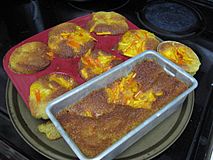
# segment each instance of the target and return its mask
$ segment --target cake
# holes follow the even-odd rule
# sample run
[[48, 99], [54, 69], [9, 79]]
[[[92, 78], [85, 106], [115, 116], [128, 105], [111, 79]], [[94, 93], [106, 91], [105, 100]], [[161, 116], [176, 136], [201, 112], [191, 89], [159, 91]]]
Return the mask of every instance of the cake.
[[121, 38], [117, 46], [117, 50], [121, 52], [121, 54], [129, 57], [133, 57], [147, 50], [156, 50], [159, 43], [159, 41], [154, 34], [149, 32], [145, 30], [139, 29], [135, 30], [130, 30], [125, 33]]
[[160, 43], [157, 49], [157, 51], [165, 57], [167, 58], [178, 65], [182, 68], [187, 72], [191, 74], [192, 75], [196, 75], [194, 74], [198, 71], [201, 64], [198, 57], [193, 50], [189, 47], [181, 43], [173, 41], [165, 41], [161, 43]]
[[79, 148], [84, 155], [90, 158], [95, 157], [118, 140], [153, 114], [162, 108], [163, 106], [171, 101], [180, 94], [187, 89], [186, 84], [175, 78], [169, 75], [163, 70], [159, 64], [152, 60], [145, 60], [134, 68], [127, 76], [117, 80], [104, 88], [94, 91], [75, 104], [69, 106], [58, 113], [57, 113], [56, 117], [66, 131]]
[[50, 57], [51, 53], [48, 47], [45, 43], [39, 42], [28, 42], [30, 43], [26, 43], [15, 49], [12, 53], [9, 59], [9, 68], [14, 72], [22, 74], [30, 74], [35, 73], [44, 69], [50, 65], [52, 57], [51, 56]]
[[105, 52], [101, 50], [92, 50], [94, 51], [89, 50], [86, 54], [82, 56], [80, 61], [79, 64], [80, 71], [81, 77], [85, 79], [86, 80], [90, 79], [110, 69], [114, 66], [122, 62], [120, 59], [113, 55], [109, 53]]
[[38, 126], [38, 131], [45, 134], [46, 137], [50, 140], [55, 140], [61, 138], [61, 137], [60, 133], [59, 133], [54, 125], [51, 121], [48, 121], [39, 125]]
[[33, 117], [38, 119], [42, 118], [43, 119], [48, 119], [48, 117], [45, 111], [46, 108], [48, 103], [49, 102], [55, 98], [56, 98], [66, 92], [74, 88], [78, 84], [69, 76], [64, 74], [58, 73], [52, 73], [41, 77], [31, 84], [30, 88], [29, 103], [30, 110]]
[[90, 35], [91, 34], [81, 27], [73, 23], [66, 22], [58, 25], [54, 27], [49, 31], [48, 38], [48, 45], [51, 50], [58, 56], [64, 58], [79, 57], [81, 56], [88, 51], [88, 50], [93, 48], [95, 43], [95, 39]]
[[87, 23], [87, 27], [90, 32], [94, 32], [98, 35], [116, 35], [125, 33], [128, 29], [129, 28], [125, 17], [115, 12], [107, 12], [102, 11], [98, 12], [92, 13], [92, 17], [91, 20]]

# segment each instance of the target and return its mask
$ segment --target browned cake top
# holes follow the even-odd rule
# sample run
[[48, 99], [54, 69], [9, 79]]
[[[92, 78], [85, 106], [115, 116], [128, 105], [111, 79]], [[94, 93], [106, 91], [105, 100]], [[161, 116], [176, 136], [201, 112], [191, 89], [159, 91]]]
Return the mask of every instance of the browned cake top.
[[51, 29], [48, 35], [48, 45], [51, 50], [57, 55], [60, 57], [67, 58], [75, 57], [79, 57], [81, 56], [88, 51], [88, 50], [93, 48], [95, 43], [95, 39], [91, 36], [89, 32], [77, 25], [73, 23], [65, 22], [67, 23], [63, 23], [56, 26]]
[[40, 118], [45, 119], [49, 119], [45, 111], [48, 102], [70, 90], [77, 86], [77, 84], [71, 76], [60, 73], [52, 73], [43, 76], [38, 79], [31, 84], [30, 87], [29, 104], [31, 113], [33, 117], [40, 119]]
[[201, 64], [199, 59], [195, 52], [189, 47], [181, 43], [174, 41], [163, 41], [158, 45], [157, 50], [158, 52], [168, 59], [172, 61], [178, 65], [182, 68], [189, 73], [193, 75], [197, 72]]
[[87, 23], [87, 27], [90, 32], [94, 32], [98, 35], [116, 35], [125, 33], [128, 29], [129, 28], [125, 17], [115, 12], [107, 12], [99, 11], [101, 12], [92, 13], [92, 17], [90, 21]]
[[30, 74], [35, 73], [48, 67], [51, 62], [51, 58], [49, 55], [50, 51], [48, 47], [45, 43], [39, 42], [28, 42], [30, 43], [26, 43], [19, 47], [14, 50], [10, 57], [9, 62], [9, 66], [14, 72], [24, 74]]
[[92, 78], [96, 76], [101, 74], [102, 73], [107, 71], [112, 68], [112, 67], [117, 65], [122, 62], [122, 60], [114, 55], [111, 54], [104, 51], [95, 49], [95, 50], [92, 51], [90, 50], [85, 54], [82, 56], [80, 61], [79, 64], [80, 71], [81, 77], [87, 80]]
[[64, 128], [84, 154], [89, 157], [93, 157], [99, 154], [116, 141], [118, 140], [132, 129], [138, 125], [173, 99], [185, 90], [187, 89], [187, 86], [182, 82], [166, 74], [160, 66], [155, 61], [145, 61], [136, 66], [134, 70], [127, 76], [102, 89], [93, 92], [75, 105], [69, 107], [58, 114], [57, 118]]
[[135, 29], [137, 30], [131, 30], [127, 31], [124, 35], [123, 34], [117, 46], [117, 48], [121, 53], [122, 54], [129, 57], [133, 57], [147, 50], [156, 50], [159, 43], [159, 41], [156, 36], [152, 33], [145, 30], [139, 29]]

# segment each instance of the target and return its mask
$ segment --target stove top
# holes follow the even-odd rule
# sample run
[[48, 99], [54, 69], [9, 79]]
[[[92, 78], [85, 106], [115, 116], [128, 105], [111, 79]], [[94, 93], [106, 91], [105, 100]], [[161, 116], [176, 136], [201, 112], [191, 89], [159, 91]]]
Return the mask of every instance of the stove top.
[[195, 9], [189, 5], [185, 3], [177, 2], [166, 2], [161, 0], [157, 0], [150, 3], [137, 13], [138, 18], [142, 25], [149, 29], [150, 30], [159, 34], [163, 36], [178, 38], [190, 37], [198, 34], [204, 30], [205, 28], [205, 23], [204, 19], [201, 14]]
[[[68, 1], [67, 4], [71, 7], [78, 10], [85, 12], [86, 12], [90, 11], [88, 12], [101, 11], [112, 11], [117, 10], [123, 7], [127, 4], [128, 4], [130, 0], [126, 0], [112, 1], [114, 2], [109, 5], [108, 3], [103, 3], [102, 1], [98, 0], [93, 0], [92, 4], [91, 1], [86, 1], [79, 3], [79, 1]], [[95, 8], [94, 6], [95, 3]]]
[[[200, 69], [195, 77], [198, 81], [199, 85], [195, 92], [195, 104], [192, 116], [188, 125], [184, 132], [172, 146], [154, 159], [157, 160], [173, 160], [194, 159], [198, 160], [208, 158], [211, 149], [212, 131], [213, 95], [212, 89], [213, 81], [213, 4], [209, 1], [204, 1], [200, 0], [194, 1], [154, 0], [141, 1], [139, 0], [121, 0], [117, 1], [109, 0], [107, 2], [95, 0], [89, 0], [89, 2], [66, 0], [61, 1], [55, 0], [28, 0], [16, 1], [10, 0], [6, 4], [1, 6], [0, 15], [0, 54], [1, 62], [0, 75], [0, 84], [1, 88], [0, 97], [0, 159], [48, 159], [43, 156], [34, 150], [21, 138], [12, 125], [6, 109], [5, 99], [6, 85], [8, 77], [4, 71], [2, 65], [3, 57], [8, 49], [19, 42], [45, 29], [74, 18], [88, 14], [94, 11], [104, 10], [115, 11], [123, 15], [139, 27], [153, 32], [163, 40], [176, 40], [186, 44], [192, 48], [196, 52], [200, 59], [202, 64]], [[10, 9], [8, 9], [7, 5], [10, 5]]]

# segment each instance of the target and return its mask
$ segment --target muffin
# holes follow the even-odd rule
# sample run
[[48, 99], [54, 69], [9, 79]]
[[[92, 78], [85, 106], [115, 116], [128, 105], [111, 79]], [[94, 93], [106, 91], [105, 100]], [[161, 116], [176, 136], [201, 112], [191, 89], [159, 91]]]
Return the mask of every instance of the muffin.
[[50, 65], [51, 61], [51, 53], [47, 45], [41, 42], [28, 42], [30, 43], [26, 43], [19, 47], [14, 50], [11, 55], [9, 59], [9, 68], [13, 71], [17, 73], [26, 74], [30, 74], [35, 73], [44, 69]]
[[43, 119], [48, 119], [48, 117], [45, 111], [46, 107], [48, 103], [49, 102], [55, 98], [61, 95], [75, 87], [77, 85], [76, 83], [70, 76], [58, 73], [52, 73], [39, 78], [39, 79], [32, 83], [30, 87], [29, 105], [32, 116], [38, 119], [42, 118]]
[[90, 32], [94, 32], [98, 35], [116, 35], [125, 33], [128, 29], [128, 25], [125, 17], [115, 12], [105, 12], [101, 11], [101, 12], [92, 13], [92, 19], [88, 22], [87, 27], [88, 28]]
[[90, 79], [98, 75], [99, 75], [117, 65], [122, 62], [120, 59], [113, 55], [105, 52], [101, 50], [92, 50], [94, 51], [89, 50], [86, 54], [82, 56], [80, 61], [79, 64], [80, 71], [81, 77], [85, 79], [86, 80]]
[[136, 30], [130, 30], [125, 33], [121, 38], [120, 42], [118, 43], [117, 48], [121, 53], [122, 54], [129, 57], [133, 57], [147, 50], [156, 50], [159, 43], [159, 41], [154, 34], [147, 31], [145, 30], [140, 29]]
[[195, 75], [197, 71], [198, 71], [201, 64], [198, 57], [192, 49], [185, 45], [181, 43], [173, 41], [163, 41], [165, 42], [160, 43], [157, 49], [157, 51], [165, 57], [167, 58], [178, 65], [182, 68], [187, 72], [192, 75]]
[[67, 58], [75, 57], [79, 57], [81, 56], [88, 51], [88, 50], [93, 48], [95, 43], [94, 41], [95, 39], [90, 35], [91, 34], [79, 26], [73, 23], [70, 23], [66, 22], [68, 23], [63, 23], [56, 26], [51, 29], [48, 35], [48, 45], [51, 50], [57, 55], [60, 57]]

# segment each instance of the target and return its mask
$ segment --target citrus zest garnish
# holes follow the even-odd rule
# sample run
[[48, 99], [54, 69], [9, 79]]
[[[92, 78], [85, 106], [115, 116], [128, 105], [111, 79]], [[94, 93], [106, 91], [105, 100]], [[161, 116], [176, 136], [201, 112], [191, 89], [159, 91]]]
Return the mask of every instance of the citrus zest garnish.
[[87, 68], [84, 68], [80, 70], [80, 71], [84, 78], [88, 79], [89, 77], [88, 73], [86, 69]]
[[137, 92], [134, 96], [134, 98], [138, 98], [137, 97], [142, 91], [141, 90]]
[[181, 65], [190, 64], [193, 60], [194, 59], [190, 58], [188, 54], [186, 49], [182, 48], [180, 48], [173, 46], [173, 48], [170, 48], [166, 50], [163, 54], [165, 57], [171, 60], [175, 63], [179, 65]]
[[41, 101], [41, 97], [40, 90], [38, 89], [36, 89], [34, 93], [36, 98], [36, 102], [39, 103]]
[[93, 117], [92, 113], [89, 111], [85, 111], [84, 113], [83, 111], [83, 116], [88, 117]]
[[52, 52], [47, 52], [46, 54], [48, 55], [50, 60], [53, 60], [54, 58], [54, 53]]
[[100, 35], [108, 35], [112, 34], [112, 33], [108, 31], [109, 32], [98, 32], [95, 34]]
[[76, 48], [78, 51], [80, 47], [80, 44], [77, 42], [73, 40], [68, 40], [67, 44], [72, 47]]
[[74, 82], [72, 79], [67, 80], [61, 77], [57, 77], [57, 75], [53, 74], [51, 76], [50, 74], [49, 80], [52, 81], [56, 82], [57, 83], [61, 86], [67, 89], [72, 89]]
[[61, 33], [61, 36], [65, 39], [67, 39], [70, 35], [70, 33]]
[[97, 53], [97, 57], [92, 57], [91, 52], [91, 50], [89, 50], [85, 55], [81, 57], [81, 61], [83, 65], [83, 69], [80, 71], [84, 78], [88, 78], [89, 75], [88, 72], [92, 72], [92, 73], [97, 75], [102, 73], [112, 68], [111, 62], [114, 60], [116, 60], [120, 59], [113, 55], [106, 55], [100, 51]]
[[128, 31], [122, 36], [121, 40], [118, 44], [118, 50], [122, 51], [124, 55], [131, 57], [133, 57], [142, 52], [145, 51], [145, 43], [147, 39], [155, 39], [155, 35], [147, 31], [143, 30], [139, 29], [141, 30], [132, 30]]
[[75, 52], [78, 52], [80, 50], [80, 46], [83, 45], [89, 41], [92, 40], [96, 41], [96, 39], [90, 35], [91, 34], [82, 28], [78, 26], [76, 26], [75, 30], [72, 32], [64, 32], [60, 34], [63, 39], [67, 40], [67, 45], [68, 45], [73, 48]]
[[130, 74], [123, 78], [119, 81], [114, 82], [111, 87], [106, 87], [105, 90], [107, 94], [107, 102], [110, 103], [125, 105], [126, 105], [130, 106], [134, 108], [138, 108], [151, 109], [152, 105], [153, 102], [156, 101], [157, 97], [164, 95], [162, 91], [155, 92], [151, 89], [148, 90], [144, 92], [140, 89], [140, 85], [139, 84], [134, 78], [136, 77], [136, 73], [131, 72]]

